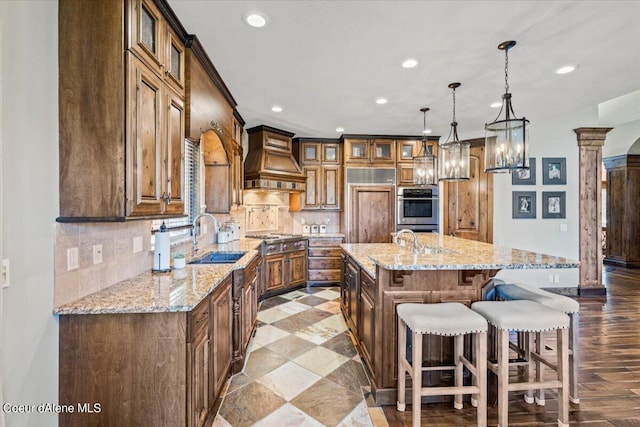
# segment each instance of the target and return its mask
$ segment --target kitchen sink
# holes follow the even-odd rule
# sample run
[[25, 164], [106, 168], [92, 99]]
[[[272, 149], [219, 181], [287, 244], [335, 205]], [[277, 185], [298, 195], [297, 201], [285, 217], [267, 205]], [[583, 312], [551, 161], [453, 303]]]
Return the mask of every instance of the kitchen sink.
[[243, 256], [247, 252], [213, 252], [204, 255], [189, 262], [189, 264], [230, 264], [234, 263]]

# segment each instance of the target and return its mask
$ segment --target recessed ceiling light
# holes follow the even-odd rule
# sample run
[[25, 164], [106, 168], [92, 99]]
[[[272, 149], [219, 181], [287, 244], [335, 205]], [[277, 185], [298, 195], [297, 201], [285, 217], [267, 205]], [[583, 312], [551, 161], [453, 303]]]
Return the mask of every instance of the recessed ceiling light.
[[556, 74], [560, 74], [561, 75], [570, 73], [576, 69], [576, 66], [574, 65], [565, 65], [555, 70]]
[[344, 132], [345, 129], [342, 127], [338, 127], [334, 130], [337, 132]]
[[275, 105], [270, 109], [274, 112], [282, 112], [283, 108], [277, 105]]
[[410, 58], [408, 59], [407, 59], [402, 63], [402, 67], [405, 68], [413, 68], [417, 66], [418, 62], [416, 59]]
[[259, 28], [265, 26], [267, 21], [265, 16], [263, 14], [256, 12], [252, 12], [245, 15], [245, 22], [249, 25], [253, 27]]
[[386, 98], [378, 98], [377, 100], [376, 98], [376, 103], [380, 105], [385, 104], [388, 102]]
[[493, 108], [498, 108], [502, 106], [502, 102], [494, 102], [490, 104], [490, 107]]

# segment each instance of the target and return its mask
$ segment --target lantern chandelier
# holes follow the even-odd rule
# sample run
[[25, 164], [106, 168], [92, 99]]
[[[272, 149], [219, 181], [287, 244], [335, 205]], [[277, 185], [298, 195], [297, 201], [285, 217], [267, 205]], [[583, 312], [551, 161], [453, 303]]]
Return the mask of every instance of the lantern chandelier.
[[425, 107], [420, 109], [423, 114], [423, 128], [422, 143], [420, 151], [417, 156], [413, 158], [413, 181], [414, 185], [436, 185], [438, 180], [437, 173], [437, 158], [432, 153], [427, 144], [426, 112], [430, 109]]
[[[496, 173], [510, 172], [529, 168], [529, 122], [525, 117], [519, 118], [514, 113], [511, 102], [512, 95], [509, 91], [508, 76], [508, 51], [516, 45], [516, 41], [506, 41], [498, 44], [498, 49], [505, 51], [505, 92], [502, 98], [502, 106], [498, 115], [494, 121], [485, 125], [485, 172]], [[504, 111], [504, 119], [500, 118]]]
[[455, 111], [456, 104], [455, 93], [456, 89], [461, 86], [461, 83], [455, 81], [447, 86], [452, 89], [453, 103], [453, 116], [450, 133], [445, 143], [439, 146], [440, 163], [439, 164], [439, 181], [460, 181], [469, 180], [469, 169], [470, 143], [466, 142], [461, 142], [458, 137], [456, 116]]

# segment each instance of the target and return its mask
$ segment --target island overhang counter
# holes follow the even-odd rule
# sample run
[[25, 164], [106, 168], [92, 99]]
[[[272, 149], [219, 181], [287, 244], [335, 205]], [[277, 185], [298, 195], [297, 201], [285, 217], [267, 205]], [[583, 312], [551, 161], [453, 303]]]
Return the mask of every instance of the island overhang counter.
[[[580, 262], [566, 258], [505, 247], [432, 233], [417, 233], [419, 250], [415, 253], [410, 243], [405, 247], [389, 243], [350, 243], [342, 245], [341, 309], [350, 330], [356, 339], [359, 351], [368, 369], [372, 384], [372, 393], [377, 405], [395, 404], [397, 379], [397, 322], [396, 309], [398, 304], [413, 303], [459, 302], [469, 306], [472, 302], [483, 300], [497, 272], [503, 269], [545, 269], [578, 268]], [[431, 337], [423, 342], [423, 365], [442, 365], [452, 360], [452, 339], [448, 337]], [[442, 381], [448, 381], [447, 373], [429, 372], [423, 379], [423, 384], [432, 384]]]

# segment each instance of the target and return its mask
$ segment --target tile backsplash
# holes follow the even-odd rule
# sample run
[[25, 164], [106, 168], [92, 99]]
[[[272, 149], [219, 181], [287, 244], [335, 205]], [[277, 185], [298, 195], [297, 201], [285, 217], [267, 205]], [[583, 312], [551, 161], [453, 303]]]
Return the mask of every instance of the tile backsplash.
[[[152, 258], [150, 251], [151, 222], [145, 220], [114, 223], [56, 223], [56, 236], [54, 252], [55, 279], [54, 304], [58, 306], [112, 285], [128, 278], [149, 270], [151, 266]], [[101, 244], [101, 262], [94, 265], [94, 248]], [[73, 260], [69, 260], [68, 251], [77, 248], [77, 268], [73, 268]]]

